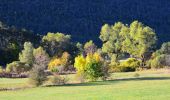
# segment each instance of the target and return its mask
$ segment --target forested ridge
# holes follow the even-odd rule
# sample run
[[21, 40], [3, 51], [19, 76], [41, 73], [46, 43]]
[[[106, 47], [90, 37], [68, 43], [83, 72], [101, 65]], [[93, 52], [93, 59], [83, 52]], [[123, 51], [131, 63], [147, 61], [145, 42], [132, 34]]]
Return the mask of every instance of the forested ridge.
[[0, 20], [7, 23], [9, 25], [15, 25], [16, 27], [23, 28], [34, 31], [34, 33], [45, 34], [48, 32], [60, 32], [64, 33], [71, 34], [74, 41], [78, 41], [85, 42], [91, 39], [97, 44], [102, 44], [98, 38], [100, 31], [101, 26], [107, 23], [112, 24], [119, 21], [129, 24], [134, 20], [138, 20], [151, 27], [156, 30], [159, 40], [158, 42], [160, 46], [164, 42], [169, 41], [170, 31], [170, 13], [169, 15], [170, 9], [170, 4], [169, 0], [120, 0], [82, 0], [76, 1], [78, 0], [49, 0], [51, 1], [43, 0], [1, 0], [0, 5]]
[[11, 27], [4, 24], [5, 23], [0, 22], [0, 56], [1, 54], [0, 60], [0, 64], [3, 65], [7, 63], [14, 61], [12, 60], [16, 60], [18, 59], [18, 55], [19, 53], [23, 48], [23, 46], [24, 42], [29, 41], [33, 42], [35, 45], [36, 47], [39, 43], [40, 45], [40, 35], [32, 33], [32, 32], [25, 29], [20, 29], [13, 26], [11, 26]]

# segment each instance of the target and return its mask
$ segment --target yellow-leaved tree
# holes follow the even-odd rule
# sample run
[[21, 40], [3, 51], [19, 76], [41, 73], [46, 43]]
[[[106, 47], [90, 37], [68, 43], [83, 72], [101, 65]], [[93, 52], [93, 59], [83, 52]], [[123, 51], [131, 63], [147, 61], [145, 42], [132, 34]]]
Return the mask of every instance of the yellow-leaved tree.
[[49, 62], [48, 67], [49, 70], [54, 72], [58, 71], [58, 67], [63, 67], [63, 69], [69, 65], [69, 61], [70, 55], [68, 52], [64, 52], [61, 57], [57, 57], [53, 59]]
[[90, 80], [94, 80], [93, 81], [99, 78], [99, 77], [103, 77], [105, 75], [103, 69], [104, 68], [102, 58], [99, 53], [93, 53], [95, 54], [90, 53], [89, 54], [88, 53], [86, 57], [85, 57], [82, 55], [77, 56], [75, 59], [74, 67], [76, 68], [77, 74], [81, 76], [82, 75], [86, 77], [83, 77]]

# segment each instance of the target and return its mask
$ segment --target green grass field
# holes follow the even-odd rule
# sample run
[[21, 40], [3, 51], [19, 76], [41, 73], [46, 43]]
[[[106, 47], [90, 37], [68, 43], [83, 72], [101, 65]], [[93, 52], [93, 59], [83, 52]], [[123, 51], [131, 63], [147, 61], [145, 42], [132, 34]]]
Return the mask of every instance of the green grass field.
[[[73, 84], [61, 86], [49, 87], [45, 87], [31, 88], [19, 90], [11, 91], [1, 91], [0, 94], [0, 100], [68, 100], [66, 99], [73, 100], [168, 100], [170, 97], [170, 74], [169, 72], [164, 70], [159, 70], [161, 71], [146, 71], [142, 72], [122, 73], [116, 73], [112, 74], [111, 79], [113, 80], [102, 82], [103, 81], [85, 83], [79, 84]], [[0, 88], [15, 87], [23, 87], [27, 85], [27, 79], [6, 79], [2, 78], [4, 79], [0, 79]], [[139, 73], [141, 75], [137, 78], [134, 78], [135, 73]], [[73, 76], [72, 74], [70, 78], [73, 78], [74, 74]]]

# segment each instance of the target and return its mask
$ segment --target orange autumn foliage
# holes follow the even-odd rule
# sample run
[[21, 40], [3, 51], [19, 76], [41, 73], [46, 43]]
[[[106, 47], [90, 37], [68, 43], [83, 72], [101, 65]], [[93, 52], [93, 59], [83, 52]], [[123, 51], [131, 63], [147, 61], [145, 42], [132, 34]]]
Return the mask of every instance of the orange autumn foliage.
[[48, 66], [49, 71], [50, 70], [54, 70], [53, 69], [58, 67], [59, 66], [65, 66], [63, 67], [67, 66], [68, 62], [69, 62], [70, 54], [66, 52], [64, 52], [61, 57], [52, 59], [49, 63]]

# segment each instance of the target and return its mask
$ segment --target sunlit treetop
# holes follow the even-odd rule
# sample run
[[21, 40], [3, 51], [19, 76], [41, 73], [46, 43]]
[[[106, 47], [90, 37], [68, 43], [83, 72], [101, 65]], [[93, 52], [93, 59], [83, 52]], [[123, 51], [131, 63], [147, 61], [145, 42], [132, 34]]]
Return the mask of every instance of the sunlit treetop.
[[71, 37], [70, 35], [66, 35], [62, 33], [56, 32], [58, 33], [54, 33], [48, 32], [50, 33], [46, 33], [48, 34], [42, 38], [42, 41], [54, 41], [59, 42], [68, 41], [72, 38]]

